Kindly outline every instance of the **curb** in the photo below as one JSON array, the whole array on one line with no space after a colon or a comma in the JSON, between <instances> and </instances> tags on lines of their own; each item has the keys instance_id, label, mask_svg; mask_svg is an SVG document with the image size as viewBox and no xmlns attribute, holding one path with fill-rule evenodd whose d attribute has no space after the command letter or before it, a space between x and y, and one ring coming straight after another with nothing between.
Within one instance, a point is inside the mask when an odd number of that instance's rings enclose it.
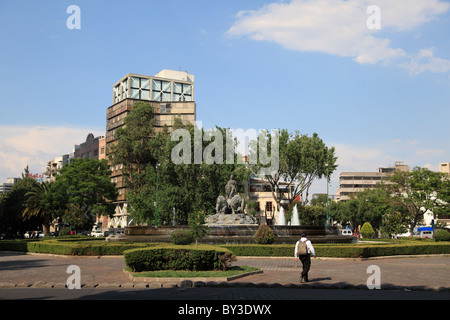
<instances>
[{"instance_id":1,"label":"curb","mask_svg":"<svg viewBox=\"0 0 450 320\"><path fill-rule=\"evenodd\" d=\"M183 278L175 277L134 277L132 272L125 270L122 271L127 274L129 279L134 283L171 283L169 282L183 283L184 281L199 282L225 282L234 280L239 279L244 277L263 273L263 270L257 270L244 273L232 276L226 277L187 277Z\"/></svg>"},{"instance_id":2,"label":"curb","mask_svg":"<svg viewBox=\"0 0 450 320\"><path fill-rule=\"evenodd\" d=\"M331 284L326 284L316 283L318 284L304 283L301 284L291 283L283 285L278 283L264 283L242 282L214 281L201 281L183 280L179 282L168 282L164 283L160 282L144 283L145 282L109 283L86 283L81 285L81 289L160 289L177 288L181 289L192 288L271 288L300 289L320 289L343 290L370 290L364 285L354 285L343 282ZM39 281L35 283L0 283L0 289L28 288L61 289L67 289L66 283L48 283ZM403 287L391 284L383 284L380 290L401 291L421 291L444 292L450 292L450 287L440 287L436 288L420 286Z\"/></svg>"}]
</instances>

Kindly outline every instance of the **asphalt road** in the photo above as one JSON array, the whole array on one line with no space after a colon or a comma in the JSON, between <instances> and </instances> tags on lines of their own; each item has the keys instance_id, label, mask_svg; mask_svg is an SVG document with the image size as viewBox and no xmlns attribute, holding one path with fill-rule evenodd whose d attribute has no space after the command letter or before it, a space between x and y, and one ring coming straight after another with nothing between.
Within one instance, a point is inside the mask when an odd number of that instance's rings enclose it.
<instances>
[{"instance_id":1,"label":"asphalt road","mask_svg":"<svg viewBox=\"0 0 450 320\"><path fill-rule=\"evenodd\" d=\"M427 300L450 300L450 292L422 291L392 290L320 289L274 288L189 288L145 289L83 289L79 290L59 289L22 288L0 289L0 300L109 300L148 300L159 301L163 300L172 301L261 301L271 302L282 301L315 300Z\"/></svg>"}]
</instances>

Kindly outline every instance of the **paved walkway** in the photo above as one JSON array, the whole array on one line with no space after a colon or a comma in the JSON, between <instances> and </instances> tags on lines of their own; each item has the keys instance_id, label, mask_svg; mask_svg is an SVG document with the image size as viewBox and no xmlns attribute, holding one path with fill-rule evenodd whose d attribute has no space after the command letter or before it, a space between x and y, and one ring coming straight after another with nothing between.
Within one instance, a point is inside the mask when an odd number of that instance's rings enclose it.
<instances>
[{"instance_id":1,"label":"paved walkway","mask_svg":"<svg viewBox=\"0 0 450 320\"><path fill-rule=\"evenodd\" d=\"M170 281L155 284L133 283L123 271L125 265L123 257L86 257L58 256L39 254L25 254L0 252L0 288L64 288L68 277L67 268L71 265L79 265L81 272L81 282L83 288L121 288L125 289L136 288L211 287L247 287L276 288L297 287L307 289L367 289L367 280L372 274L367 272L369 266L375 265L380 268L381 284L381 289L392 289L410 291L441 291L450 292L450 256L446 255L411 257L389 257L373 259L313 259L309 276L310 282L306 284L299 284L299 277L301 268L293 258L262 258L240 257L232 265L240 265L253 266L263 269L263 273L244 277L226 282L186 281L182 282Z\"/></svg>"}]
</instances>

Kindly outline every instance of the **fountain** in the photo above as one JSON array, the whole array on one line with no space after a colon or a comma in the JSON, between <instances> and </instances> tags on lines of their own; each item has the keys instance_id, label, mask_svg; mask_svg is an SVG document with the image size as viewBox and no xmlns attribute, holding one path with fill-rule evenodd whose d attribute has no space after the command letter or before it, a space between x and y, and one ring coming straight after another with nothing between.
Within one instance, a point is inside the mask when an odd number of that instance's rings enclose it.
<instances>
[{"instance_id":1,"label":"fountain","mask_svg":"<svg viewBox=\"0 0 450 320\"><path fill-rule=\"evenodd\" d=\"M289 225L294 226L300 226L300 222L298 213L297 204L296 204L293 210L292 216L291 219L291 224Z\"/></svg>"},{"instance_id":2,"label":"fountain","mask_svg":"<svg viewBox=\"0 0 450 320\"><path fill-rule=\"evenodd\" d=\"M277 222L276 222L278 226L285 226L286 224L285 216L283 207L281 205L280 211L278 213L277 218Z\"/></svg>"},{"instance_id":3,"label":"fountain","mask_svg":"<svg viewBox=\"0 0 450 320\"><path fill-rule=\"evenodd\" d=\"M249 215L244 212L245 207L244 200L237 192L237 184L232 175L225 188L226 196L218 196L216 203L216 213L206 217L205 224L209 227L206 237L198 240L200 243L217 244L247 244L254 243L253 237L259 227L258 220L254 217ZM300 226L297 207L294 208L293 216L291 220L291 225L287 226L283 208L281 207L277 217L277 225L272 227L275 234L275 244L295 244L300 238L302 233L306 233L309 239L314 243L337 243L350 242L353 238L340 235L338 227L318 226ZM143 242L170 242L170 235L173 231L180 230L189 230L188 226L174 226L143 226L125 227L125 236L118 241Z\"/></svg>"}]
</instances>

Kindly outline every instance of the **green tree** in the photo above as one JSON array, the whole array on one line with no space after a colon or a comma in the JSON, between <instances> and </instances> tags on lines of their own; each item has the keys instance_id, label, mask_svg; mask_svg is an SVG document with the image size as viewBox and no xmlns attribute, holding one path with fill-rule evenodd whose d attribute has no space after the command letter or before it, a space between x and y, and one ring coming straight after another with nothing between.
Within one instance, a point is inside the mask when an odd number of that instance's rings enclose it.
<instances>
[{"instance_id":1,"label":"green tree","mask_svg":"<svg viewBox=\"0 0 450 320\"><path fill-rule=\"evenodd\" d=\"M300 220L301 220L303 225L321 226L325 225L326 219L326 208L319 206L307 205L309 206L302 206L298 207L298 211Z\"/></svg>"},{"instance_id":2,"label":"green tree","mask_svg":"<svg viewBox=\"0 0 450 320\"><path fill-rule=\"evenodd\" d=\"M205 216L204 212L193 212L189 217L189 227L190 231L194 238L196 242L196 247L198 244L198 239L204 238L205 237L207 233L209 228L205 224Z\"/></svg>"},{"instance_id":3,"label":"green tree","mask_svg":"<svg viewBox=\"0 0 450 320\"><path fill-rule=\"evenodd\" d=\"M435 217L433 218L446 219L450 219L450 177L444 175L441 183L441 187L437 190L436 189L437 206L434 211Z\"/></svg>"},{"instance_id":4,"label":"green tree","mask_svg":"<svg viewBox=\"0 0 450 320\"><path fill-rule=\"evenodd\" d=\"M390 211L385 214L383 218L383 225L382 232L390 237L390 236L400 234L402 234L408 231L407 219L406 221L405 219L405 215L399 211Z\"/></svg>"},{"instance_id":5,"label":"green tree","mask_svg":"<svg viewBox=\"0 0 450 320\"><path fill-rule=\"evenodd\" d=\"M396 171L393 175L389 177L388 182L383 184L383 188L392 194L391 201L395 204L400 206L407 210L409 221L409 230L412 236L414 228L423 220L423 215L427 210L434 211L435 209L443 206L442 201L437 198L437 194L443 194L441 190L445 190L445 186L443 182L443 174L423 168L416 167L410 172Z\"/></svg>"},{"instance_id":6,"label":"green tree","mask_svg":"<svg viewBox=\"0 0 450 320\"><path fill-rule=\"evenodd\" d=\"M2 227L2 231L7 231L12 234L18 232L23 233L26 231L35 230L42 225L41 219L37 217L33 217L24 221L23 214L24 205L27 193L33 190L38 184L35 180L25 175L24 178L20 180L12 187L11 191L1 197L0 212L0 224Z\"/></svg>"},{"instance_id":7,"label":"green tree","mask_svg":"<svg viewBox=\"0 0 450 320\"><path fill-rule=\"evenodd\" d=\"M52 191L51 184L47 182L42 183L33 185L32 189L25 194L25 200L23 206L24 207L22 215L25 220L29 220L34 217L35 217L41 220L43 225L43 231L45 235L48 235L50 231L50 225L54 218L56 218L57 210L58 209L55 203Z\"/></svg>"},{"instance_id":8,"label":"green tree","mask_svg":"<svg viewBox=\"0 0 450 320\"><path fill-rule=\"evenodd\" d=\"M316 197L312 198L310 202L311 205L313 205L327 208L327 195L325 194L320 194Z\"/></svg>"},{"instance_id":9,"label":"green tree","mask_svg":"<svg viewBox=\"0 0 450 320\"><path fill-rule=\"evenodd\" d=\"M363 218L362 220L361 212L359 209L359 205L360 201L357 199L349 199L351 200L336 202L332 202L330 208L330 215L333 220L339 222L343 226L349 225L353 227L357 227L357 226L362 224Z\"/></svg>"},{"instance_id":10,"label":"green tree","mask_svg":"<svg viewBox=\"0 0 450 320\"><path fill-rule=\"evenodd\" d=\"M269 187L279 209L282 197L286 197L290 204L298 197L303 206L308 205L309 190L314 180L330 177L337 167L334 147L328 148L316 132L310 137L297 131L290 133L285 129L280 131L279 140L279 169L273 174L264 176L263 181ZM260 161L259 155L261 146L267 146L267 153L271 154L272 136L266 131L259 135L256 141L252 141L250 145L251 149L251 156L258 159L258 163L251 167L256 174L264 166ZM280 181L288 182L288 184L283 191L282 196L277 192L280 188Z\"/></svg>"},{"instance_id":11,"label":"green tree","mask_svg":"<svg viewBox=\"0 0 450 320\"><path fill-rule=\"evenodd\" d=\"M155 117L153 108L149 103L141 102L137 102L131 111L124 120L124 126L116 130L115 135L117 142L111 145L110 157L114 165L121 164L123 167L122 172L128 189L137 193L144 183L144 175L149 166L154 168L158 162L158 153L160 149L161 134L157 135L155 132Z\"/></svg>"},{"instance_id":12,"label":"green tree","mask_svg":"<svg viewBox=\"0 0 450 320\"><path fill-rule=\"evenodd\" d=\"M84 208L78 204L74 203L69 203L65 209L63 215L65 223L70 226L72 230L87 230L91 229L94 223L94 219L93 215L86 214L86 212Z\"/></svg>"},{"instance_id":13,"label":"green tree","mask_svg":"<svg viewBox=\"0 0 450 320\"><path fill-rule=\"evenodd\" d=\"M155 117L152 105L142 102L137 102L124 121L124 126L118 129L115 134L116 142L111 146L110 153L110 159L114 165L122 165L123 182L126 189L126 195L129 206L129 212L138 223L147 223L155 217L156 210L155 206L156 182L149 184L149 176L154 175L156 181L156 168L160 161L161 153L168 137L168 131L165 127L161 132L155 133Z\"/></svg>"},{"instance_id":14,"label":"green tree","mask_svg":"<svg viewBox=\"0 0 450 320\"><path fill-rule=\"evenodd\" d=\"M367 239L372 237L374 233L375 232L373 228L369 222L365 222L362 227L360 231L361 234L363 238Z\"/></svg>"},{"instance_id":15,"label":"green tree","mask_svg":"<svg viewBox=\"0 0 450 320\"><path fill-rule=\"evenodd\" d=\"M71 213L78 212L79 215L87 215L92 222L94 216L111 216L114 212L115 206L113 203L117 197L117 191L110 178L111 172L107 160L87 159L72 159L70 163L62 168L57 176L53 186L58 205L66 211ZM74 207L68 206L73 205Z\"/></svg>"},{"instance_id":16,"label":"green tree","mask_svg":"<svg viewBox=\"0 0 450 320\"><path fill-rule=\"evenodd\" d=\"M237 162L238 154L234 154L234 162L219 164L214 163L209 164L204 161L200 163L195 162L193 149L200 146L202 155L208 152L208 146L216 143L221 150L214 150L213 154L226 154L226 142L231 140L226 129L216 128L208 131L197 128L190 124L184 124L177 118L172 130L183 129L187 135L177 140L165 135L161 135L157 150L157 160L158 166L148 165L143 176L143 181L139 194L130 190L126 196L131 208L131 212L134 216L139 215L139 221L151 224L156 223L156 209L153 203L157 203L158 215L158 224L170 224L172 220L173 209L177 214L176 220L181 224L188 224L190 213L197 212L214 213L217 196L224 192L224 188L231 174L235 175L237 181L248 181L249 171L245 165ZM172 156L174 151L183 140L188 138L189 151L183 150L191 154L185 163L174 163ZM201 137L208 135L215 137L210 144L206 143L199 146L193 146L196 134ZM240 192L243 192L243 184L240 184ZM231 147L235 150L236 140ZM214 139L223 139L218 142Z\"/></svg>"}]
</instances>

